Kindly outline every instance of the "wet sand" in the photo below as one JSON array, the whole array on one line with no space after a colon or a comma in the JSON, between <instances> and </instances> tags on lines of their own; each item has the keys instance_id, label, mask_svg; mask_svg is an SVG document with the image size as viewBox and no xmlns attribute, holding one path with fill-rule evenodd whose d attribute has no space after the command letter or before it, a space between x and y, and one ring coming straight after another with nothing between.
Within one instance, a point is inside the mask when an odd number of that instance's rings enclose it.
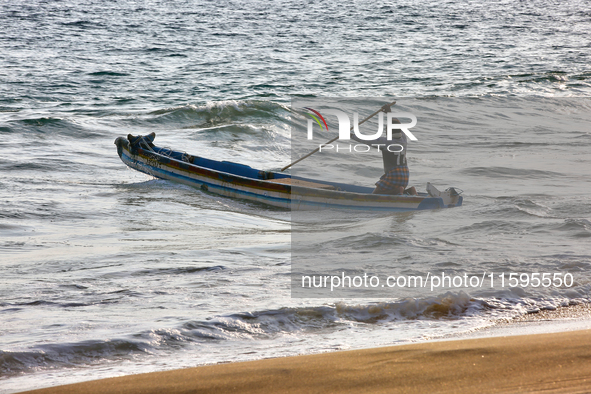
<instances>
[{"instance_id":1,"label":"wet sand","mask_svg":"<svg viewBox=\"0 0 591 394\"><path fill-rule=\"evenodd\" d=\"M433 392L466 393L529 392L576 393L591 392L591 329L544 334L500 336L430 342L397 346L292 357L267 359L249 362L233 363L105 379L32 391L29 393L124 393L128 394L165 393L420 393ZM573 308L560 308L556 311L543 311L525 316L507 324L522 329L522 320L528 319L533 321L589 319L589 306L580 306Z\"/></svg>"}]
</instances>

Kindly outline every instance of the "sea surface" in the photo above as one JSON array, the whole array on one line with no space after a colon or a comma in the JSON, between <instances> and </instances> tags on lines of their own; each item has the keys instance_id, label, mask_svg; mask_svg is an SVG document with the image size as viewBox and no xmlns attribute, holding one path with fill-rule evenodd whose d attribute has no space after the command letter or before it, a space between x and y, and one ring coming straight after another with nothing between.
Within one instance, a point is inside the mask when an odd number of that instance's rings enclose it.
<instances>
[{"instance_id":1,"label":"sea surface","mask_svg":"<svg viewBox=\"0 0 591 394\"><path fill-rule=\"evenodd\" d=\"M209 364L397 344L467 333L523 313L590 301L591 295L591 127L591 3L584 1L356 1L347 3L332 1L65 1L15 0L0 5L0 394L94 379ZM455 275L510 272L571 274L574 282L568 286L424 290L406 289L402 297L366 298L291 298L292 224L290 211L223 197L151 177L128 168L119 159L113 142L119 135L157 133L156 144L219 160L229 160L272 171L290 163L293 119L292 99L318 99L324 97L346 97L352 107L382 104L375 96L399 100L399 105L431 119L416 129L420 140L409 145L411 184L424 191L426 182L463 189L464 205L459 209L350 217L330 228L351 232L341 245L354 254L356 245L393 251L392 262L381 262L384 271L403 273L448 272ZM381 158L377 155L356 162L317 160L320 175L341 180L354 173L356 182L371 186L380 175ZM336 247L328 242L318 248Z\"/></svg>"}]
</instances>

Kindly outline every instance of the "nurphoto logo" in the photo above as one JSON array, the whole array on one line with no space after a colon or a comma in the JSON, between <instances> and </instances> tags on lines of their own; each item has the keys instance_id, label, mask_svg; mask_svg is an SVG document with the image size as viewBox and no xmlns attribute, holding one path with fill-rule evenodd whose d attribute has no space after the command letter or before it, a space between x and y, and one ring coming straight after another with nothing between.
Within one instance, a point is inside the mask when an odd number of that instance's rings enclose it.
<instances>
[{"instance_id":1,"label":"nurphoto logo","mask_svg":"<svg viewBox=\"0 0 591 394\"><path fill-rule=\"evenodd\" d=\"M415 115L411 113L398 113L386 112L386 138L383 137L384 129L384 111L380 111L378 115L378 130L373 134L367 135L360 132L359 125L365 121L359 122L359 116L358 112L353 112L353 126L351 129L351 122L348 114L343 111L335 109L325 109L321 111L326 115L332 115L336 116L339 126L339 133L338 140L347 141L352 139L362 143L351 146L349 143L346 148L341 147L337 144L331 144L338 139L336 138L327 143L319 144L319 151L333 150L337 152L344 151L366 152L370 151L372 146L377 148L377 150L386 149L391 152L403 152L404 146L394 142L402 139L402 133L413 142L419 140L408 130L417 125L417 119ZM309 107L303 107L310 112L307 114L311 117L307 121L307 140L314 140L314 122L318 125L321 130L329 131L328 125L323 115L318 111ZM410 123L401 123L399 119L410 119ZM395 143L388 143L391 141Z\"/></svg>"}]
</instances>

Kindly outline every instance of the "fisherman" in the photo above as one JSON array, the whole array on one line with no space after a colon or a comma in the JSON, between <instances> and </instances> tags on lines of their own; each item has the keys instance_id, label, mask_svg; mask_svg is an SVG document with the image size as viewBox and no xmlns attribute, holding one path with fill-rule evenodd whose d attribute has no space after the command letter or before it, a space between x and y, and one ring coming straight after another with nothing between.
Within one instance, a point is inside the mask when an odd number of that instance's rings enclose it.
<instances>
[{"instance_id":1,"label":"fisherman","mask_svg":"<svg viewBox=\"0 0 591 394\"><path fill-rule=\"evenodd\" d=\"M388 140L385 136L372 140L362 140L353 133L350 134L352 139L361 143L376 146L382 153L384 169L384 175L375 183L376 187L372 194L400 195L404 194L413 195L418 195L415 187L406 188L409 182L409 171L406 158L407 142L406 136L400 129L392 131L392 140ZM381 109L386 113L391 112L390 105L386 105ZM399 120L395 118L391 120L395 123L400 124Z\"/></svg>"}]
</instances>

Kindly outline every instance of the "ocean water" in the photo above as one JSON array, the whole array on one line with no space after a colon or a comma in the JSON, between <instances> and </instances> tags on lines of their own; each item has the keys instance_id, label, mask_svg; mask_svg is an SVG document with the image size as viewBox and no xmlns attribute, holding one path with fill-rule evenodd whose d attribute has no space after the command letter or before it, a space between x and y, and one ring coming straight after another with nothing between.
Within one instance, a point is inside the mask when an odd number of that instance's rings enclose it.
<instances>
[{"instance_id":1,"label":"ocean water","mask_svg":"<svg viewBox=\"0 0 591 394\"><path fill-rule=\"evenodd\" d=\"M34 1L15 1L0 5L0 312L0 393L6 393L105 377L217 363L403 343L466 333L527 311L585 302L590 299L591 229L591 134L590 3L581 1L398 2L391 4L368 2L164 2ZM118 158L113 141L119 135L157 133L156 143L214 159L235 161L263 169L277 169L291 162L292 100L329 96L347 98L390 97L432 119L410 148L411 183L422 189L427 182L464 189L464 206L457 209L353 218L342 224L353 233L346 244L395 249L395 261L386 269L401 271L414 264L449 273L549 272L573 275L573 286L455 289L428 292L409 289L400 298L291 298L291 212L226 198L150 177L127 168ZM371 186L381 163L378 155L371 160L337 164ZM331 177L346 176L316 156ZM476 106L468 122L456 122Z\"/></svg>"}]
</instances>

